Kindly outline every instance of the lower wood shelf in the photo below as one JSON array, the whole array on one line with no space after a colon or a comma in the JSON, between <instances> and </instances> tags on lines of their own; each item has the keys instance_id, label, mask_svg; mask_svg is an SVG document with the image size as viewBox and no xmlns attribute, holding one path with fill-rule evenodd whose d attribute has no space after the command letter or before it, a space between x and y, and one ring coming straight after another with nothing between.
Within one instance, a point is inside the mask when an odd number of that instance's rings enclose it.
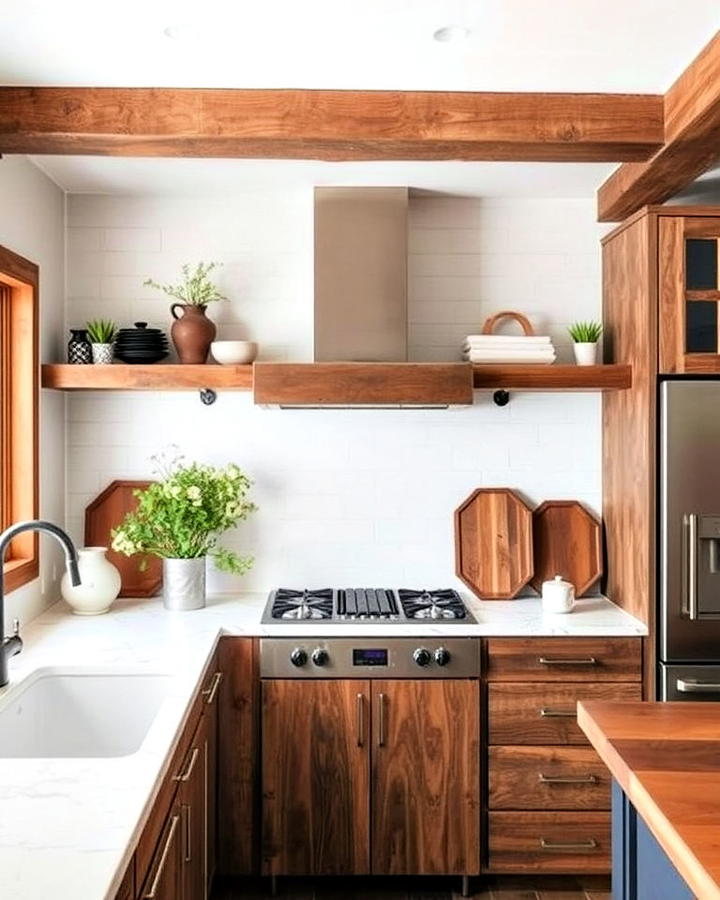
<instances>
[{"instance_id":1,"label":"lower wood shelf","mask_svg":"<svg viewBox=\"0 0 720 900\"><path fill-rule=\"evenodd\" d=\"M253 391L253 365L192 365L170 364L137 365L117 364L105 366L97 365L45 364L42 368L42 387L63 390L194 390L203 389ZM473 366L473 385L476 390L569 391L593 391L622 390L632 386L632 370L630 365L607 365L585 366L567 365L495 364Z\"/></svg>"},{"instance_id":2,"label":"lower wood shelf","mask_svg":"<svg viewBox=\"0 0 720 900\"><path fill-rule=\"evenodd\" d=\"M253 390L253 365L218 365L214 364L196 365L168 364L134 365L123 364L99 365L45 364L42 368L42 387L65 390L154 390L158 391L193 390L208 388L219 390Z\"/></svg>"}]
</instances>

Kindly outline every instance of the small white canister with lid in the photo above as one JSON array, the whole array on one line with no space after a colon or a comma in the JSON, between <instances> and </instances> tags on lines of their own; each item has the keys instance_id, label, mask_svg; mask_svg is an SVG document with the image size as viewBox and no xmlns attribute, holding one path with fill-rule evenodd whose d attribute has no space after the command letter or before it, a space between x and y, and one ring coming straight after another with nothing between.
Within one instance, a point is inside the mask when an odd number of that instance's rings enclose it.
<instances>
[{"instance_id":1,"label":"small white canister with lid","mask_svg":"<svg viewBox=\"0 0 720 900\"><path fill-rule=\"evenodd\" d=\"M575 589L573 584L563 579L561 575L556 575L554 579L543 582L542 587L542 608L544 613L557 614L561 614L570 613L573 609L575 597Z\"/></svg>"}]
</instances>

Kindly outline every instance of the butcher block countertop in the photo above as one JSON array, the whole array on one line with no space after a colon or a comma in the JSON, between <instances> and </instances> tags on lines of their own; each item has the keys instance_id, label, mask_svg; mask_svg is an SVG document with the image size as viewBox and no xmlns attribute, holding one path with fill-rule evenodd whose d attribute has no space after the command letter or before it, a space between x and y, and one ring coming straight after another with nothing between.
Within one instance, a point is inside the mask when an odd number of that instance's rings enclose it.
<instances>
[{"instance_id":1,"label":"butcher block countertop","mask_svg":"<svg viewBox=\"0 0 720 900\"><path fill-rule=\"evenodd\" d=\"M694 893L704 900L720 900L720 703L657 703L593 701L578 703L578 723L680 874Z\"/></svg>"}]
</instances>

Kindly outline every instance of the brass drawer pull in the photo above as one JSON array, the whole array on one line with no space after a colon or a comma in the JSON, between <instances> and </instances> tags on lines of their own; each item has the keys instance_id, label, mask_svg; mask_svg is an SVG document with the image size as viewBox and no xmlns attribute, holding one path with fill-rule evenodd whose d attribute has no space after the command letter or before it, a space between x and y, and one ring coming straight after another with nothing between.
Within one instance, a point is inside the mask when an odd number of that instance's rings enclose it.
<instances>
[{"instance_id":1,"label":"brass drawer pull","mask_svg":"<svg viewBox=\"0 0 720 900\"><path fill-rule=\"evenodd\" d=\"M540 717L546 718L557 717L576 718L576 710L563 710L548 708L541 708L539 712Z\"/></svg>"},{"instance_id":2,"label":"brass drawer pull","mask_svg":"<svg viewBox=\"0 0 720 900\"><path fill-rule=\"evenodd\" d=\"M562 665L585 666L594 666L598 664L596 657L576 658L567 658L545 657L538 657L538 662L543 665Z\"/></svg>"},{"instance_id":3,"label":"brass drawer pull","mask_svg":"<svg viewBox=\"0 0 720 900\"><path fill-rule=\"evenodd\" d=\"M179 819L179 815L173 815L168 833L162 852L155 874L148 892L143 895L143 900L153 900L157 896L157 892L165 867L172 842L178 825Z\"/></svg>"},{"instance_id":4,"label":"brass drawer pull","mask_svg":"<svg viewBox=\"0 0 720 900\"><path fill-rule=\"evenodd\" d=\"M384 747L386 738L385 731L385 702L386 698L384 693L379 693L378 698L378 747Z\"/></svg>"},{"instance_id":5,"label":"brass drawer pull","mask_svg":"<svg viewBox=\"0 0 720 900\"><path fill-rule=\"evenodd\" d=\"M185 845L184 858L185 862L191 862L192 855L191 851L192 841L191 806L184 804L182 808L185 818Z\"/></svg>"},{"instance_id":6,"label":"brass drawer pull","mask_svg":"<svg viewBox=\"0 0 720 900\"><path fill-rule=\"evenodd\" d=\"M541 837L540 842L541 849L555 851L581 851L594 850L598 848L598 844L596 840L592 838L586 841L572 842L554 842Z\"/></svg>"},{"instance_id":7,"label":"brass drawer pull","mask_svg":"<svg viewBox=\"0 0 720 900\"><path fill-rule=\"evenodd\" d=\"M357 693L356 698L357 728L357 747L364 747L364 695L361 693Z\"/></svg>"},{"instance_id":8,"label":"brass drawer pull","mask_svg":"<svg viewBox=\"0 0 720 900\"><path fill-rule=\"evenodd\" d=\"M539 782L546 784L555 784L578 785L586 784L589 785L596 785L599 781L598 777L592 774L575 776L549 776L539 772Z\"/></svg>"},{"instance_id":9,"label":"brass drawer pull","mask_svg":"<svg viewBox=\"0 0 720 900\"><path fill-rule=\"evenodd\" d=\"M205 689L201 692L204 697L206 697L206 705L213 705L218 688L224 674L220 672L215 672L211 684L209 688Z\"/></svg>"},{"instance_id":10,"label":"brass drawer pull","mask_svg":"<svg viewBox=\"0 0 720 900\"><path fill-rule=\"evenodd\" d=\"M185 782L189 781L195 766L199 753L199 748L195 747L192 751L188 764L184 773L175 775L172 780L179 782Z\"/></svg>"}]
</instances>

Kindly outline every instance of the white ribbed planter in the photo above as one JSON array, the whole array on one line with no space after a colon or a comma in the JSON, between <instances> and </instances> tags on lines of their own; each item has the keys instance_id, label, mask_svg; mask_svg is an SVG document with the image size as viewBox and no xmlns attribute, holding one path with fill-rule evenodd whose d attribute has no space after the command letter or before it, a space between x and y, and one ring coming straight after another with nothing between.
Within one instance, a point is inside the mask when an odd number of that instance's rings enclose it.
<instances>
[{"instance_id":1,"label":"white ribbed planter","mask_svg":"<svg viewBox=\"0 0 720 900\"><path fill-rule=\"evenodd\" d=\"M205 606L206 594L206 557L189 559L167 558L163 559L163 604L166 609L174 611L186 611L200 609Z\"/></svg>"},{"instance_id":2,"label":"white ribbed planter","mask_svg":"<svg viewBox=\"0 0 720 900\"><path fill-rule=\"evenodd\" d=\"M590 366L596 364L598 343L576 342L573 346L576 364L580 366Z\"/></svg>"}]
</instances>

